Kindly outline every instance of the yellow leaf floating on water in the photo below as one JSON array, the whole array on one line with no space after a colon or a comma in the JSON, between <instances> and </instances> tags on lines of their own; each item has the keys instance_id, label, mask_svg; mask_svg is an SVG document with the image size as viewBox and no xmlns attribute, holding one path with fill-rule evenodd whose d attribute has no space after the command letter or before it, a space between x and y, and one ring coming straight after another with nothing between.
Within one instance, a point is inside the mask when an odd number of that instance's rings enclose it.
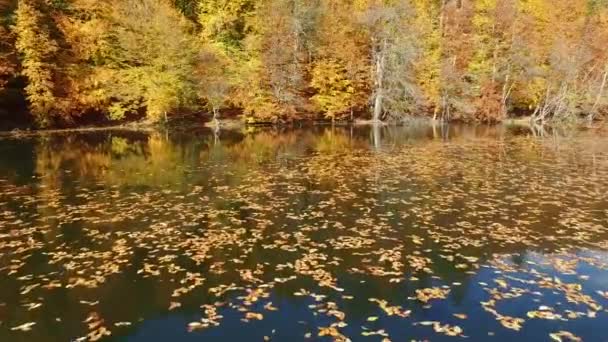
<instances>
[{"instance_id":1,"label":"yellow leaf floating on water","mask_svg":"<svg viewBox=\"0 0 608 342\"><path fill-rule=\"evenodd\" d=\"M169 310L172 310L176 308L181 307L181 303L177 302L170 302Z\"/></svg>"},{"instance_id":2,"label":"yellow leaf floating on water","mask_svg":"<svg viewBox=\"0 0 608 342\"><path fill-rule=\"evenodd\" d=\"M446 297L450 292L450 290L437 287L432 287L434 288L430 288L418 289L416 291L418 301L419 300L422 302L426 303L431 300L434 299L445 299Z\"/></svg>"},{"instance_id":3,"label":"yellow leaf floating on water","mask_svg":"<svg viewBox=\"0 0 608 342\"><path fill-rule=\"evenodd\" d=\"M529 311L526 315L530 318L534 318L552 320L562 319L562 316L553 312L549 310L543 310L539 311Z\"/></svg>"},{"instance_id":4,"label":"yellow leaf floating on water","mask_svg":"<svg viewBox=\"0 0 608 342\"><path fill-rule=\"evenodd\" d=\"M268 310L269 311L275 311L279 309L275 307L272 304L272 302L268 302L265 306L264 304L264 309Z\"/></svg>"},{"instance_id":5,"label":"yellow leaf floating on water","mask_svg":"<svg viewBox=\"0 0 608 342\"><path fill-rule=\"evenodd\" d=\"M342 321L345 319L346 315L344 312L337 310L330 310L328 313L328 315L331 315L337 318Z\"/></svg>"},{"instance_id":6,"label":"yellow leaf floating on water","mask_svg":"<svg viewBox=\"0 0 608 342\"><path fill-rule=\"evenodd\" d=\"M200 329L204 328L208 325L206 325L200 322L192 322L188 324L188 330L191 331L197 330Z\"/></svg>"},{"instance_id":7,"label":"yellow leaf floating on water","mask_svg":"<svg viewBox=\"0 0 608 342\"><path fill-rule=\"evenodd\" d=\"M469 317L465 314L453 314L454 317L461 319L463 319L463 320L468 318Z\"/></svg>"},{"instance_id":8,"label":"yellow leaf floating on water","mask_svg":"<svg viewBox=\"0 0 608 342\"><path fill-rule=\"evenodd\" d=\"M372 317L368 317L367 320L367 321L372 322L376 321L377 319L378 321L378 317L376 316L370 316Z\"/></svg>"},{"instance_id":9,"label":"yellow leaf floating on water","mask_svg":"<svg viewBox=\"0 0 608 342\"><path fill-rule=\"evenodd\" d=\"M462 328L458 326L442 325L438 322L435 322L433 325L435 332L442 333L448 336L458 336L462 334L463 332Z\"/></svg>"},{"instance_id":10,"label":"yellow leaf floating on water","mask_svg":"<svg viewBox=\"0 0 608 342\"><path fill-rule=\"evenodd\" d=\"M363 336L382 336L386 339L388 336L388 335L384 329L379 329L381 330L373 331L364 331L360 334Z\"/></svg>"},{"instance_id":11,"label":"yellow leaf floating on water","mask_svg":"<svg viewBox=\"0 0 608 342\"><path fill-rule=\"evenodd\" d=\"M494 282L495 282L502 288L506 288L508 287L507 282L503 279L495 279Z\"/></svg>"},{"instance_id":12,"label":"yellow leaf floating on water","mask_svg":"<svg viewBox=\"0 0 608 342\"><path fill-rule=\"evenodd\" d=\"M433 325L437 323L438 323L440 322L432 321L423 321L415 323L415 325L429 326Z\"/></svg>"},{"instance_id":13,"label":"yellow leaf floating on water","mask_svg":"<svg viewBox=\"0 0 608 342\"><path fill-rule=\"evenodd\" d=\"M111 335L111 331L109 331L106 327L102 326L97 329L91 332L87 335L89 341L97 341L101 339L106 336L110 336Z\"/></svg>"},{"instance_id":14,"label":"yellow leaf floating on water","mask_svg":"<svg viewBox=\"0 0 608 342\"><path fill-rule=\"evenodd\" d=\"M390 306L386 300L381 300L374 298L370 298L369 301L378 303L381 309L389 316L391 316L396 315L404 318L409 316L411 312L410 310L404 311L401 306Z\"/></svg>"},{"instance_id":15,"label":"yellow leaf floating on water","mask_svg":"<svg viewBox=\"0 0 608 342\"><path fill-rule=\"evenodd\" d=\"M319 329L318 335L319 337L328 336L333 337L334 341L339 342L346 342L351 340L342 334L340 332L336 327L337 326L342 326L346 325L342 322L341 323L343 324L337 323L335 323L328 327L321 327L317 328Z\"/></svg>"},{"instance_id":16,"label":"yellow leaf floating on water","mask_svg":"<svg viewBox=\"0 0 608 342\"><path fill-rule=\"evenodd\" d=\"M81 305L82 304L85 304L90 306L94 306L100 303L98 302L100 301L91 302L93 301L80 300Z\"/></svg>"},{"instance_id":17,"label":"yellow leaf floating on water","mask_svg":"<svg viewBox=\"0 0 608 342\"><path fill-rule=\"evenodd\" d=\"M32 326L36 325L36 322L30 322L11 328L12 331L30 331L32 327Z\"/></svg>"},{"instance_id":18,"label":"yellow leaf floating on water","mask_svg":"<svg viewBox=\"0 0 608 342\"><path fill-rule=\"evenodd\" d=\"M584 341L582 339L567 331L558 331L560 332L550 334L551 339L557 342L580 342Z\"/></svg>"},{"instance_id":19,"label":"yellow leaf floating on water","mask_svg":"<svg viewBox=\"0 0 608 342\"><path fill-rule=\"evenodd\" d=\"M33 310L42 306L42 303L29 303L24 305L27 309L29 311Z\"/></svg>"},{"instance_id":20,"label":"yellow leaf floating on water","mask_svg":"<svg viewBox=\"0 0 608 342\"><path fill-rule=\"evenodd\" d=\"M245 314L245 318L248 319L263 320L263 314L260 313L248 312Z\"/></svg>"},{"instance_id":21,"label":"yellow leaf floating on water","mask_svg":"<svg viewBox=\"0 0 608 342\"><path fill-rule=\"evenodd\" d=\"M320 337L327 336L336 337L340 335L337 329L333 327L320 327L319 330L318 336Z\"/></svg>"},{"instance_id":22,"label":"yellow leaf floating on water","mask_svg":"<svg viewBox=\"0 0 608 342\"><path fill-rule=\"evenodd\" d=\"M522 328L522 324L526 321L525 320L520 318L507 316L499 315L497 318L502 325L507 328L510 329L518 331Z\"/></svg>"},{"instance_id":23,"label":"yellow leaf floating on water","mask_svg":"<svg viewBox=\"0 0 608 342\"><path fill-rule=\"evenodd\" d=\"M129 322L125 321L126 322L118 322L114 323L114 326L118 327L129 326L133 323Z\"/></svg>"}]
</instances>

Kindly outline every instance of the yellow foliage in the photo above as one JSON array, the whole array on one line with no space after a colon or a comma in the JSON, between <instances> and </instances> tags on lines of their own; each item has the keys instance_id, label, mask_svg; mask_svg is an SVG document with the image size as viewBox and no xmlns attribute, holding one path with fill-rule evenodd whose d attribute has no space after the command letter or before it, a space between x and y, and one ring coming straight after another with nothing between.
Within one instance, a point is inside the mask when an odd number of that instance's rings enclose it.
<instances>
[{"instance_id":1,"label":"yellow foliage","mask_svg":"<svg viewBox=\"0 0 608 342\"><path fill-rule=\"evenodd\" d=\"M48 30L43 21L43 14L38 10L39 3L35 0L24 0L19 2L16 12L16 22L14 28L17 37L16 47L21 56L22 73L27 79L28 83L25 89L30 108L40 126L47 126L51 124L55 101L53 80L54 64L52 59L59 49L56 42L50 38Z\"/></svg>"},{"instance_id":2,"label":"yellow foliage","mask_svg":"<svg viewBox=\"0 0 608 342\"><path fill-rule=\"evenodd\" d=\"M352 100L355 91L351 80L347 79L345 67L339 61L330 59L317 62L313 67L312 74L311 86L317 90L317 94L311 98L319 110L323 111L327 117L334 119L341 114L352 108Z\"/></svg>"}]
</instances>

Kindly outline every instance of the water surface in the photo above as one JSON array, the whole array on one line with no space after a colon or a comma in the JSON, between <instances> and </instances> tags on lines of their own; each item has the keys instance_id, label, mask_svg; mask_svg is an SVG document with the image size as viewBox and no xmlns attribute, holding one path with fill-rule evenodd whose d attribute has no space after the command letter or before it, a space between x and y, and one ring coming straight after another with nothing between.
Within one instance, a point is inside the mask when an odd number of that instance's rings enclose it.
<instances>
[{"instance_id":1,"label":"water surface","mask_svg":"<svg viewBox=\"0 0 608 342\"><path fill-rule=\"evenodd\" d=\"M192 341L329 340L378 341L443 340L506 341L547 341L579 337L586 341L608 341L608 135L600 131L546 132L542 135L523 128L473 126L372 128L360 127L224 132L217 138L205 130L153 133L114 131L56 134L18 139L0 139L0 341Z\"/></svg>"}]
</instances>

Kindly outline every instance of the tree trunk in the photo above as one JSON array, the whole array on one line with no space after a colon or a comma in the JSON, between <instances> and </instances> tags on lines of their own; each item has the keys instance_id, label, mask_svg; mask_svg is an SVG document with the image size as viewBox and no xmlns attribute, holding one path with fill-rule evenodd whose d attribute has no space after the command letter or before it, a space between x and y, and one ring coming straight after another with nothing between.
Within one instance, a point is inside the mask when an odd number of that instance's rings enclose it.
<instances>
[{"instance_id":1,"label":"tree trunk","mask_svg":"<svg viewBox=\"0 0 608 342\"><path fill-rule=\"evenodd\" d=\"M596 111L598 107L600 101L605 88L608 77L608 65L607 63L605 70L599 90L596 99L588 116L589 123L590 122L592 122L596 114Z\"/></svg>"},{"instance_id":2,"label":"tree trunk","mask_svg":"<svg viewBox=\"0 0 608 342\"><path fill-rule=\"evenodd\" d=\"M382 89L377 89L378 93L376 94L374 104L374 108L372 120L375 123L379 123L382 110Z\"/></svg>"},{"instance_id":3,"label":"tree trunk","mask_svg":"<svg viewBox=\"0 0 608 342\"><path fill-rule=\"evenodd\" d=\"M218 108L214 106L212 110L213 112L214 130L214 134L216 141L216 143L219 136L219 134L221 125L219 119L219 113Z\"/></svg>"},{"instance_id":4,"label":"tree trunk","mask_svg":"<svg viewBox=\"0 0 608 342\"><path fill-rule=\"evenodd\" d=\"M384 79L385 59L386 42L387 41L383 40L381 46L377 47L378 51L375 51L375 88L376 86L375 92L374 105L372 121L375 123L381 122L382 107L383 101L383 83Z\"/></svg>"},{"instance_id":5,"label":"tree trunk","mask_svg":"<svg viewBox=\"0 0 608 342\"><path fill-rule=\"evenodd\" d=\"M213 120L215 125L218 130L220 126L220 125L218 109L215 107L214 106L212 110L213 114Z\"/></svg>"}]
</instances>

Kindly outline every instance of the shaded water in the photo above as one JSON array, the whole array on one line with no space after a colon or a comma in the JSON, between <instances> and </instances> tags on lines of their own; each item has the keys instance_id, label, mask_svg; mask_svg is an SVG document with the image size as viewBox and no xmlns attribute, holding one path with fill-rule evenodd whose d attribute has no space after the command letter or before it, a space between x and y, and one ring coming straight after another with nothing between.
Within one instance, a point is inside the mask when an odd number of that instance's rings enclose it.
<instances>
[{"instance_id":1,"label":"shaded water","mask_svg":"<svg viewBox=\"0 0 608 342\"><path fill-rule=\"evenodd\" d=\"M521 128L491 127L424 127L408 128L320 128L283 131L265 130L246 134L225 132L217 139L205 131L155 133L101 132L60 134L21 139L0 139L0 341L68 341L80 339L118 341L172 341L325 340L445 340L508 341L519 338L531 341L567 340L568 332L587 341L608 341L608 136L598 131L537 136Z\"/></svg>"}]
</instances>

